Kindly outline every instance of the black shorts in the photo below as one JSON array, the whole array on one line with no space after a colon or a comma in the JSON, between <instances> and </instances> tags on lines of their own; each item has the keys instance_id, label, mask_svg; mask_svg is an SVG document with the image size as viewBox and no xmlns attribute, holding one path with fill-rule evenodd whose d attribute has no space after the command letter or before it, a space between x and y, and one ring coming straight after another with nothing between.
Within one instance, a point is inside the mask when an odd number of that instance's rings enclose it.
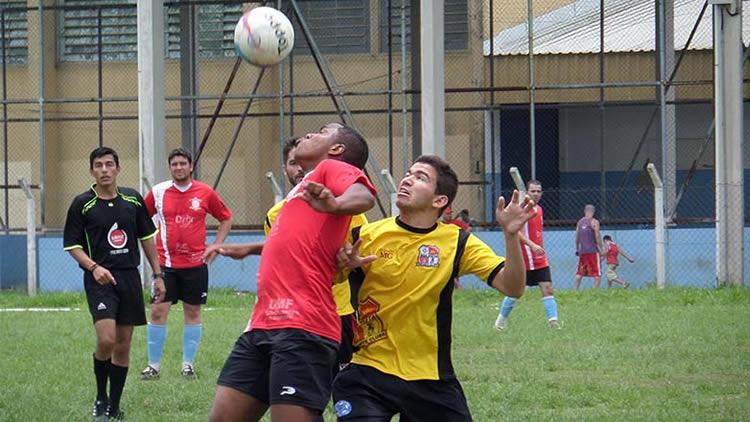
<instances>
[{"instance_id":1,"label":"black shorts","mask_svg":"<svg viewBox=\"0 0 750 422\"><path fill-rule=\"evenodd\" d=\"M425 380L407 381L395 376L384 373L374 368L356 364L351 364L339 373L334 382L333 389L334 407L339 421L390 421L393 415L400 414L400 420L404 422L413 421L471 421L472 418L461 386L457 379L445 380Z\"/></svg>"},{"instance_id":2,"label":"black shorts","mask_svg":"<svg viewBox=\"0 0 750 422\"><path fill-rule=\"evenodd\" d=\"M104 319L114 319L118 325L146 325L146 316L140 275L138 269L118 270L109 269L115 280L116 285L109 284L101 285L96 282L91 272L84 271L84 286L87 298L88 306L94 322Z\"/></svg>"},{"instance_id":3,"label":"black shorts","mask_svg":"<svg viewBox=\"0 0 750 422\"><path fill-rule=\"evenodd\" d=\"M549 267L545 267L540 269L530 270L526 272L526 286L537 286L541 282L551 282L551 273Z\"/></svg>"},{"instance_id":4,"label":"black shorts","mask_svg":"<svg viewBox=\"0 0 750 422\"><path fill-rule=\"evenodd\" d=\"M341 334L342 334L341 343L338 350L337 357L337 363L334 367L333 377L335 377L339 370L345 366L351 361L354 349L353 342L353 335L354 313L340 316L342 329Z\"/></svg>"},{"instance_id":5,"label":"black shorts","mask_svg":"<svg viewBox=\"0 0 750 422\"><path fill-rule=\"evenodd\" d=\"M280 329L276 330L254 330L244 333L240 336L226 361L216 384L228 387L250 395L266 404L289 404L301 406L316 410L322 414L330 398L332 369L336 363L337 343L300 329Z\"/></svg>"},{"instance_id":6,"label":"black shorts","mask_svg":"<svg viewBox=\"0 0 750 422\"><path fill-rule=\"evenodd\" d=\"M164 302L170 302L175 305L179 299L185 303L196 305L202 305L207 303L208 283L208 268L205 264L198 267L182 269L164 268L164 280L166 291Z\"/></svg>"}]
</instances>

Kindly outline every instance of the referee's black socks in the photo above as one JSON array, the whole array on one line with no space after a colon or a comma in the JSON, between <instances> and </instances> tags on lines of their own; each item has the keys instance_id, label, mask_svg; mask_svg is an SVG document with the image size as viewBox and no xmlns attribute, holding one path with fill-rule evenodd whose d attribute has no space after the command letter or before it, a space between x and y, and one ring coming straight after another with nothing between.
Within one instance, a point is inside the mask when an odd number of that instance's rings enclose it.
<instances>
[{"instance_id":1,"label":"referee's black socks","mask_svg":"<svg viewBox=\"0 0 750 422\"><path fill-rule=\"evenodd\" d=\"M110 372L110 395L109 406L112 411L115 412L119 411L119 404L127 376L128 368L127 366L119 366L111 363Z\"/></svg>"},{"instance_id":2,"label":"referee's black socks","mask_svg":"<svg viewBox=\"0 0 750 422\"><path fill-rule=\"evenodd\" d=\"M94 371L96 379L97 389L97 395L96 400L107 402L107 381L110 373L111 359L103 360L98 360L95 354L93 355L94 367Z\"/></svg>"}]
</instances>

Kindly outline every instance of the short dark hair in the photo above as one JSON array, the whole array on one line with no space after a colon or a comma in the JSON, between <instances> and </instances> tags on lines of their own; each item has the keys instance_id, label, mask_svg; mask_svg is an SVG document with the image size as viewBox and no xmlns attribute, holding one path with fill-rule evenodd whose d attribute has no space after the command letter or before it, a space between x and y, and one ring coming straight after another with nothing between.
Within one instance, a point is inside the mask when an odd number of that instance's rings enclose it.
<instances>
[{"instance_id":1,"label":"short dark hair","mask_svg":"<svg viewBox=\"0 0 750 422\"><path fill-rule=\"evenodd\" d=\"M98 147L91 152L89 157L90 165L90 169L93 170L93 165L95 160L106 155L112 155L114 159L116 165L119 169L119 157L115 150L111 148L107 147Z\"/></svg>"},{"instance_id":2,"label":"short dark hair","mask_svg":"<svg viewBox=\"0 0 750 422\"><path fill-rule=\"evenodd\" d=\"M539 181L535 179L531 179L533 180L529 180L526 185L526 188L529 189L529 186L533 184L534 185L538 185L536 186L542 187L542 183Z\"/></svg>"},{"instance_id":3,"label":"short dark hair","mask_svg":"<svg viewBox=\"0 0 750 422\"><path fill-rule=\"evenodd\" d=\"M446 195L448 198L448 203L440 211L441 216L445 209L451 205L456 196L458 187L458 178L455 172L447 161L435 155L422 155L415 160L415 163L424 163L429 165L434 168L437 174L437 180L435 193L439 195Z\"/></svg>"},{"instance_id":4,"label":"short dark hair","mask_svg":"<svg viewBox=\"0 0 750 422\"><path fill-rule=\"evenodd\" d=\"M604 241L610 240L610 241L612 240L611 236L607 235L606 234L603 238Z\"/></svg>"},{"instance_id":5,"label":"short dark hair","mask_svg":"<svg viewBox=\"0 0 750 422\"><path fill-rule=\"evenodd\" d=\"M354 129L346 125L340 125L342 126L337 128L335 142L345 145L345 151L341 156L341 160L363 170L369 157L369 148L364 138Z\"/></svg>"},{"instance_id":6,"label":"short dark hair","mask_svg":"<svg viewBox=\"0 0 750 422\"><path fill-rule=\"evenodd\" d=\"M290 138L285 141L283 146L282 153L284 163L286 164L289 155L292 149L296 147L298 143L299 139L300 138L295 137L291 138Z\"/></svg>"},{"instance_id":7,"label":"short dark hair","mask_svg":"<svg viewBox=\"0 0 750 422\"><path fill-rule=\"evenodd\" d=\"M171 160L175 157L180 156L186 158L191 165L192 163L192 154L186 149L181 147L179 148L173 149L168 156L168 164L171 164Z\"/></svg>"}]
</instances>

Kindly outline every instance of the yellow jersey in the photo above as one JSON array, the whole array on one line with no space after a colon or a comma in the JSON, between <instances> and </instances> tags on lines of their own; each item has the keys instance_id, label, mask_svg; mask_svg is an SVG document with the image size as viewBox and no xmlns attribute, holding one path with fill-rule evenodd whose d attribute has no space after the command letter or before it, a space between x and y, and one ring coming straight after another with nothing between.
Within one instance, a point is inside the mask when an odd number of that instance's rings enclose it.
<instances>
[{"instance_id":1,"label":"yellow jersey","mask_svg":"<svg viewBox=\"0 0 750 422\"><path fill-rule=\"evenodd\" d=\"M354 335L354 345L360 349L353 356L352 363L370 366L405 380L442 380L455 378L451 357L452 296L454 277L471 273L490 282L503 267L505 259L495 254L491 248L474 235L461 231L456 225L439 223L428 229L412 228L396 218L387 218L352 230L351 240L361 239L360 256L376 255L377 259L361 268L351 271L349 279L358 301L358 320Z\"/></svg>"},{"instance_id":2,"label":"yellow jersey","mask_svg":"<svg viewBox=\"0 0 750 422\"><path fill-rule=\"evenodd\" d=\"M333 283L332 290L337 309L338 315L348 315L354 312L351 302L351 294L349 282L344 274L338 273ZM264 232L267 237L271 228L286 200L283 200L276 203L267 213L264 225ZM359 227L368 222L365 214L360 214L352 216L349 231L353 230L354 228Z\"/></svg>"}]
</instances>

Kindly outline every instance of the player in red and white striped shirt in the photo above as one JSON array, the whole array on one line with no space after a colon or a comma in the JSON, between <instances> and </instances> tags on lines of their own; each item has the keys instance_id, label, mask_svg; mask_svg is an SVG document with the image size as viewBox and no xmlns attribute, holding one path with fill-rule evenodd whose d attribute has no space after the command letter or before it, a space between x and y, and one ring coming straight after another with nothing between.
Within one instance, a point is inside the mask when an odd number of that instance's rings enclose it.
<instances>
[{"instance_id":1,"label":"player in red and white striped shirt","mask_svg":"<svg viewBox=\"0 0 750 422\"><path fill-rule=\"evenodd\" d=\"M557 329L561 327L558 317L556 300L554 298L549 264L543 245L543 210L539 203L542 196L542 183L536 180L532 180L527 183L527 195L537 204L534 209L536 216L530 219L519 234L522 247L522 254L526 268L526 286L539 286L542 296L542 301L550 327ZM501 304L500 311L495 323L496 329L503 330L506 326L506 322L518 298L506 296Z\"/></svg>"},{"instance_id":2,"label":"player in red and white striped shirt","mask_svg":"<svg viewBox=\"0 0 750 422\"><path fill-rule=\"evenodd\" d=\"M214 243L223 243L230 230L232 213L215 191L208 185L192 178L193 165L191 153L181 147L170 152L168 160L172 179L155 185L145 196L144 201L149 214L154 217L158 226L157 246L161 265L165 272L166 298L162 303L156 303L151 305L151 318L148 328L148 366L140 373L143 380L159 378L160 362L167 331L166 323L170 307L180 299L183 303L184 316L183 341L183 358L182 375L187 378L195 378L194 361L202 333L201 308L207 301L208 289L208 264L216 255L210 256L204 263L203 256L206 246L206 215L210 214L220 222Z\"/></svg>"}]
</instances>

